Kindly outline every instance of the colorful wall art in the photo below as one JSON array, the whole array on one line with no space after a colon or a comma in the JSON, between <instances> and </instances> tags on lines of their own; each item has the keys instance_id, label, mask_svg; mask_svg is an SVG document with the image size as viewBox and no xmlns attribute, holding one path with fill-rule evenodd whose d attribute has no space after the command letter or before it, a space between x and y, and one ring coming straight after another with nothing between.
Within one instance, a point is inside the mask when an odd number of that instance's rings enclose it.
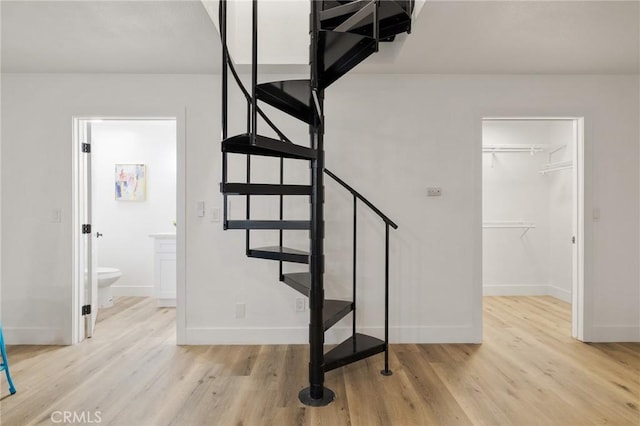
<instances>
[{"instance_id":1,"label":"colorful wall art","mask_svg":"<svg viewBox=\"0 0 640 426\"><path fill-rule=\"evenodd\" d=\"M143 164L116 164L115 169L115 199L119 201L145 201L146 195L146 166Z\"/></svg>"}]
</instances>

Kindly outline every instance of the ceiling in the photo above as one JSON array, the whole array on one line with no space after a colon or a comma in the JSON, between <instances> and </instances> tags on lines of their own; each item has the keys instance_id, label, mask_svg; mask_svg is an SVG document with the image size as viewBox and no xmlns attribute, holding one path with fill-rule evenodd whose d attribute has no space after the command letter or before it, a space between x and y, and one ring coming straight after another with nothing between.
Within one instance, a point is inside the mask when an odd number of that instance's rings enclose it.
<instances>
[{"instance_id":1,"label":"ceiling","mask_svg":"<svg viewBox=\"0 0 640 426\"><path fill-rule=\"evenodd\" d=\"M614 74L640 73L640 1L506 1L427 1L410 35L399 49L384 45L382 51L363 64L361 71L368 72L495 74Z\"/></svg>"},{"instance_id":2,"label":"ceiling","mask_svg":"<svg viewBox=\"0 0 640 426\"><path fill-rule=\"evenodd\" d=\"M640 1L505 1L428 1L414 24L413 33L400 43L383 44L379 52L357 68L358 73L443 73L466 74L498 73L599 74L640 74ZM216 29L200 1L2 1L2 72L203 73L219 73L220 46Z\"/></svg>"},{"instance_id":3,"label":"ceiling","mask_svg":"<svg viewBox=\"0 0 640 426\"><path fill-rule=\"evenodd\" d=\"M2 12L2 72L13 72L146 73L206 73L219 72L220 44L217 32L200 1L9 1L1 0Z\"/></svg>"}]
</instances>

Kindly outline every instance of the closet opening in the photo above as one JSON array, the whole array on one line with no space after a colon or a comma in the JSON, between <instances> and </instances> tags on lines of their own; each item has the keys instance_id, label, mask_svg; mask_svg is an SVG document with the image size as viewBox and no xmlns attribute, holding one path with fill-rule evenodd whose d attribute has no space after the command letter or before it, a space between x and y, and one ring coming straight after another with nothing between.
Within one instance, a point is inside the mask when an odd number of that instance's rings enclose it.
<instances>
[{"instance_id":1,"label":"closet opening","mask_svg":"<svg viewBox=\"0 0 640 426\"><path fill-rule=\"evenodd\" d=\"M535 321L537 327L555 334L583 339L583 255L583 122L582 118L484 118L482 124L482 245L483 293L485 316L492 315L492 306L508 313L500 322L508 326L510 321Z\"/></svg>"}]
</instances>

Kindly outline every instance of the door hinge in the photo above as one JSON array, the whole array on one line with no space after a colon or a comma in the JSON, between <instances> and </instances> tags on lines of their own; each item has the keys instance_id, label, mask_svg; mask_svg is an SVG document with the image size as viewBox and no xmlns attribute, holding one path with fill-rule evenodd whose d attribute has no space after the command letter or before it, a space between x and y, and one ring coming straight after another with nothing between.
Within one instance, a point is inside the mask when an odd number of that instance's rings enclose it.
<instances>
[{"instance_id":1,"label":"door hinge","mask_svg":"<svg viewBox=\"0 0 640 426\"><path fill-rule=\"evenodd\" d=\"M84 153L90 153L91 151L91 144L87 143L82 143L82 147L81 145L82 151Z\"/></svg>"},{"instance_id":2,"label":"door hinge","mask_svg":"<svg viewBox=\"0 0 640 426\"><path fill-rule=\"evenodd\" d=\"M82 234L91 234L91 224L83 224L82 227Z\"/></svg>"},{"instance_id":3,"label":"door hinge","mask_svg":"<svg viewBox=\"0 0 640 426\"><path fill-rule=\"evenodd\" d=\"M575 244L576 242L576 237L574 236L572 236L572 243Z\"/></svg>"},{"instance_id":4,"label":"door hinge","mask_svg":"<svg viewBox=\"0 0 640 426\"><path fill-rule=\"evenodd\" d=\"M83 305L82 308L82 316L91 314L91 305Z\"/></svg>"}]
</instances>

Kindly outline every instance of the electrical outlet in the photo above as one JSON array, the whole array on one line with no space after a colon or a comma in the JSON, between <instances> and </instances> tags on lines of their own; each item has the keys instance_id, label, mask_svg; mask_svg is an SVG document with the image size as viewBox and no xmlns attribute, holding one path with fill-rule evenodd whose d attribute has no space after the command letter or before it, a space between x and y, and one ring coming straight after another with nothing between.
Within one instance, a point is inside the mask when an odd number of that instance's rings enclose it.
<instances>
[{"instance_id":1,"label":"electrical outlet","mask_svg":"<svg viewBox=\"0 0 640 426\"><path fill-rule=\"evenodd\" d=\"M442 194L442 189L439 187L430 187L428 188L427 189L427 195L431 197L437 196L441 196Z\"/></svg>"},{"instance_id":2,"label":"electrical outlet","mask_svg":"<svg viewBox=\"0 0 640 426\"><path fill-rule=\"evenodd\" d=\"M245 318L246 312L246 307L245 303L236 303L236 318L239 319Z\"/></svg>"},{"instance_id":3,"label":"electrical outlet","mask_svg":"<svg viewBox=\"0 0 640 426\"><path fill-rule=\"evenodd\" d=\"M298 312L304 312L305 310L305 299L303 298L296 298L295 303L295 311Z\"/></svg>"}]
</instances>

